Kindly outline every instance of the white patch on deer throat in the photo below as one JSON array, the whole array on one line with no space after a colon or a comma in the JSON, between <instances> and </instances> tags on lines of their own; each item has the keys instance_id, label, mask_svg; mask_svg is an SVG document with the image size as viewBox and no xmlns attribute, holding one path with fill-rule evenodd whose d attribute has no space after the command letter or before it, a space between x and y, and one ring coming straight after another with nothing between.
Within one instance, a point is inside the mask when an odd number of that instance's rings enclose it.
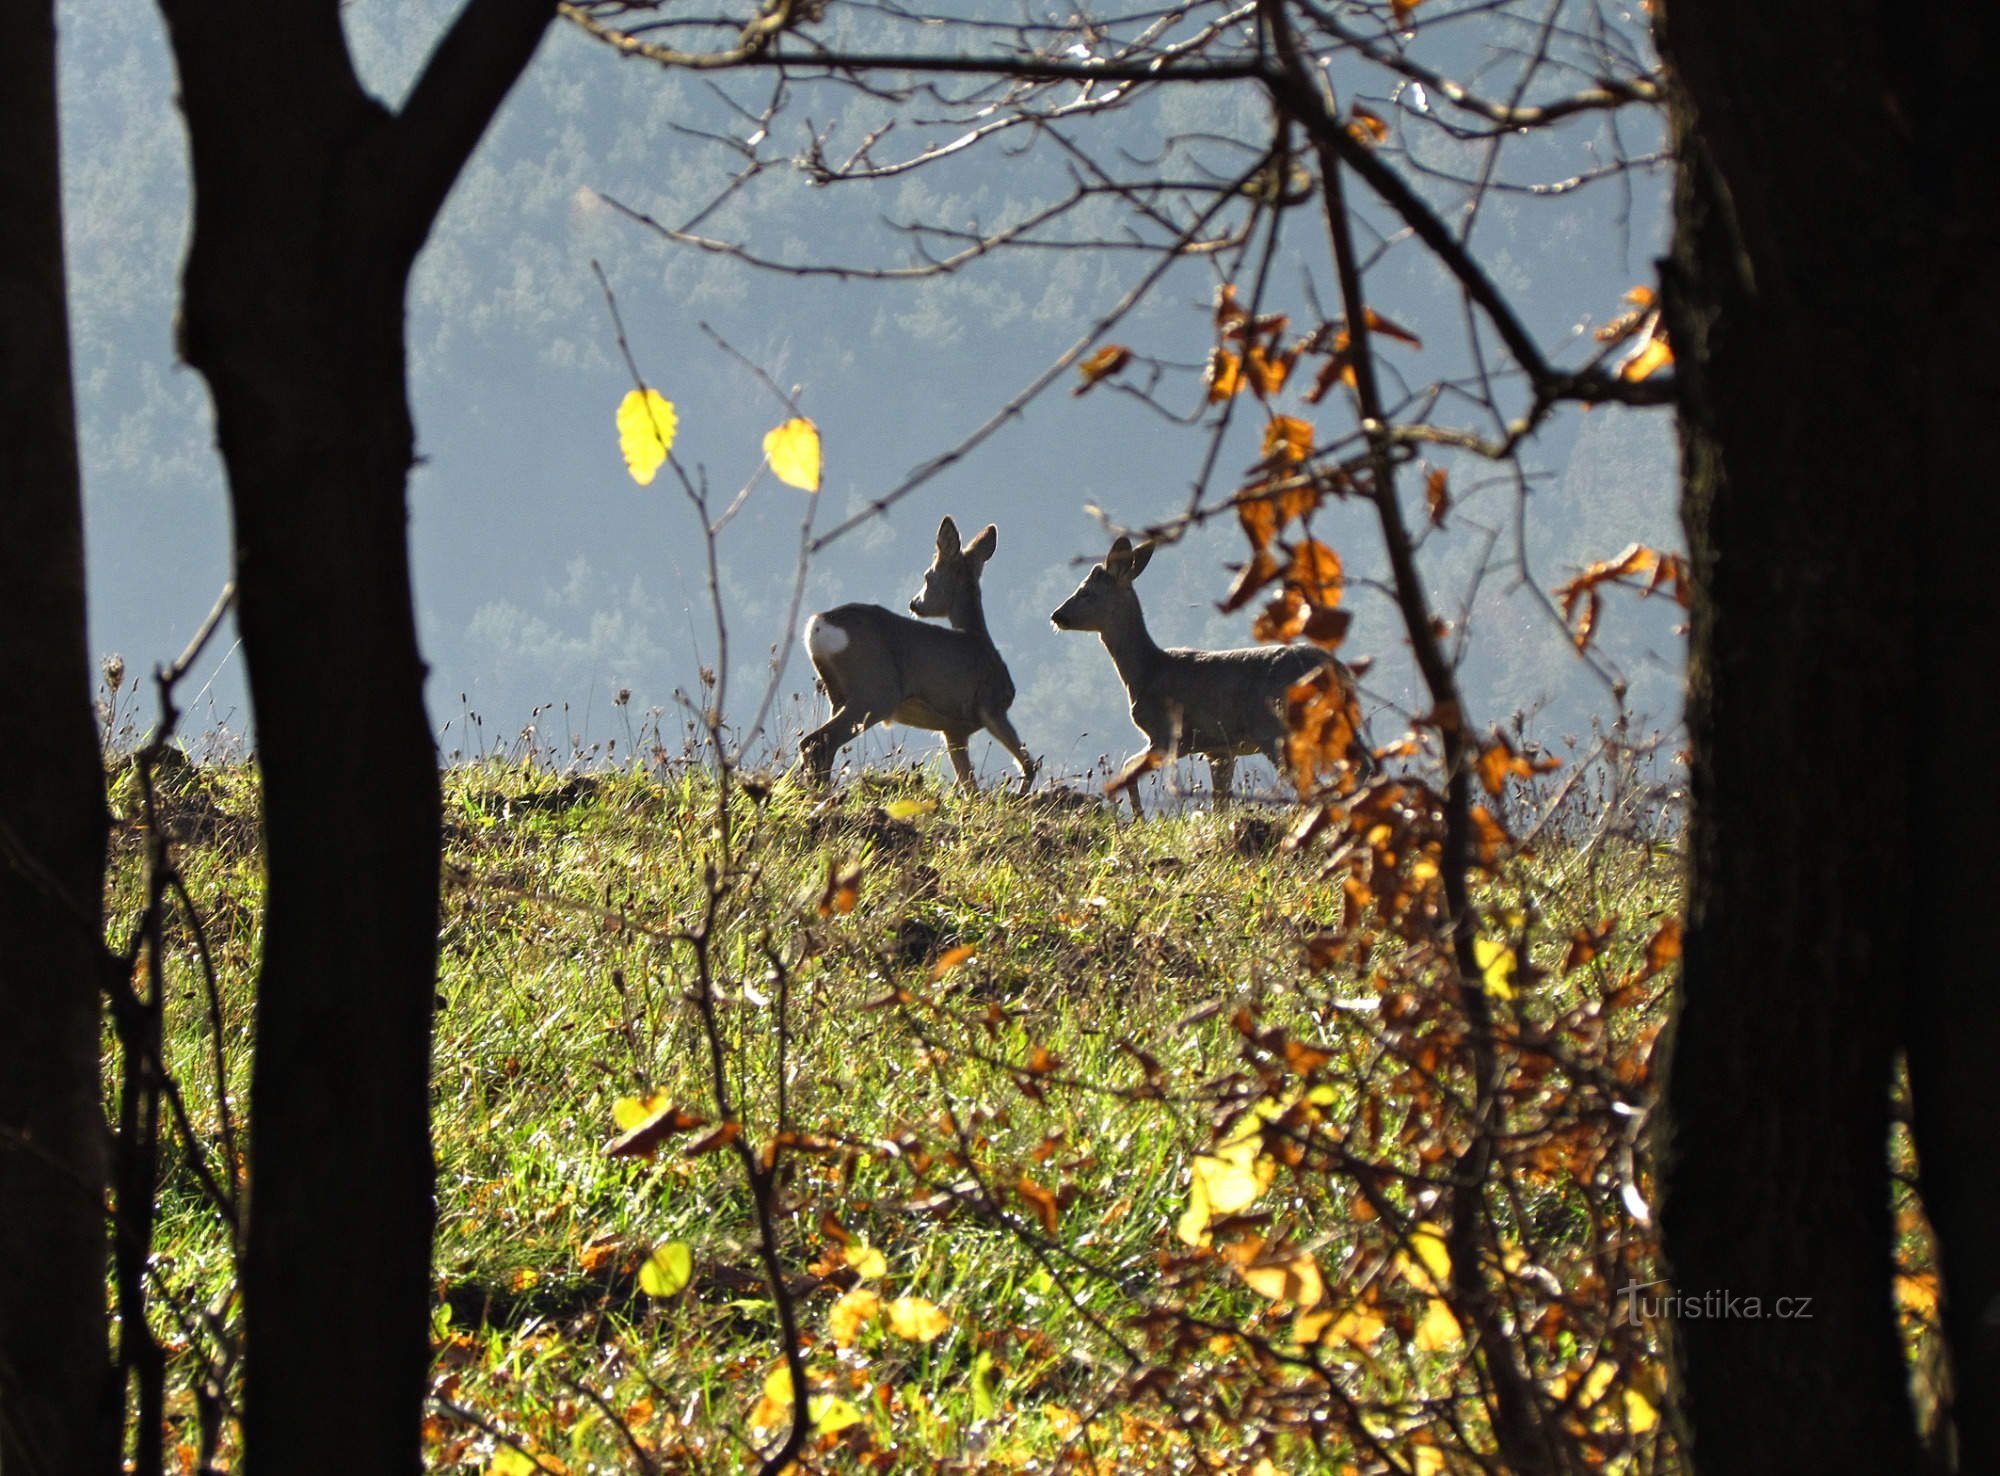
<instances>
[{"instance_id":1,"label":"white patch on deer throat","mask_svg":"<svg viewBox=\"0 0 2000 1476\"><path fill-rule=\"evenodd\" d=\"M834 655L846 649L850 642L848 633L818 613L810 618L805 633L805 643L810 654L815 658Z\"/></svg>"}]
</instances>

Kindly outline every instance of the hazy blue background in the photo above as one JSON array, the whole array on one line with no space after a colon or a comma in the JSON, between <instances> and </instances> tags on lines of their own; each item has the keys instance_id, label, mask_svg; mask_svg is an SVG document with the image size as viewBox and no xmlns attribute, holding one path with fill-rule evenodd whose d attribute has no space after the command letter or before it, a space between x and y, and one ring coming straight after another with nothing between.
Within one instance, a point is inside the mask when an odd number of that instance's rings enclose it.
<instances>
[{"instance_id":1,"label":"hazy blue background","mask_svg":"<svg viewBox=\"0 0 2000 1476\"><path fill-rule=\"evenodd\" d=\"M882 493L986 419L1117 300L1145 263L1133 252L1003 254L947 279L895 284L777 277L656 237L601 203L599 191L663 220L683 218L716 191L733 156L681 130L749 132L703 80L621 60L559 25L463 177L417 270L410 309L411 380L423 462L411 482L416 584L434 722L445 751L510 744L533 721L545 747L628 739L657 707L676 748L682 720L673 698L716 653L692 516L666 476L642 491L623 472L611 417L629 383L590 264L599 259L615 288L642 371L680 410L678 454L726 499L758 468L760 439L784 407L696 326L703 322L801 396L826 438L822 528ZM142 0L72 0L60 7L68 241L90 553L91 641L140 672L178 652L228 575L227 510L204 385L173 353L173 306L188 210L185 147L160 21ZM1107 541L1085 506L1137 527L1184 504L1207 438L1107 389L1073 398L1070 376L953 469L816 561L805 609L856 598L902 607L916 587L940 514L1001 530L986 584L992 628L1020 689L1014 716L1030 748L1064 770L1138 746L1108 659L1094 637L1055 633L1046 618ZM1467 680L1482 723L1533 710L1546 740L1584 731L1609 705L1514 570L1516 491L1476 465L1448 460L1460 509L1424 558L1447 614L1478 592ZM911 247L885 221L991 225L1019 216L1062 176L1054 160L988 150L870 187L813 188L795 171L771 169L703 229L786 260L907 264ZM1487 203L1474 241L1544 341L1558 342L1612 316L1663 246L1664 173L1545 200L1501 196ZM1543 589L1634 539L1678 548L1671 424L1663 414L1604 409L1567 414L1531 448L1527 551ZM765 477L723 539L736 711L743 715L779 641L804 496ZM1247 644L1249 619L1215 614L1242 537L1224 522L1161 554L1140 586L1154 633L1166 643ZM1404 244L1369 277L1375 307L1426 337L1426 355L1386 346L1414 384L1456 370L1462 309L1437 269ZM1610 597L1605 648L1654 726L1678 720L1681 643L1670 603ZM357 0L344 11L357 60L377 93L397 101L451 9L432 0ZM1188 365L1206 353L1215 265L1196 261L1176 270L1112 339ZM1260 96L1241 87L1179 93L1120 119L1109 137L1131 149L1174 134L1263 131ZM1390 603L1362 586L1347 655L1377 657L1370 694L1391 709L1414 700ZM234 632L226 632L185 693L201 696L189 725L251 730ZM808 118L850 144L882 109L842 93L797 99L766 151L796 151ZM1313 202L1272 275L1274 295L1301 312L1305 282L1333 302ZM1322 528L1359 576L1380 568L1364 509L1335 509ZM779 714L785 742L824 713L802 653L794 653ZM1246 401L1210 492L1217 498L1255 457L1256 416ZM1601 139L1582 133L1572 156L1527 157L1527 171L1558 177L1602 162ZM343 726L341 693L326 693L327 742L369 743ZM1183 414L1201 402L1191 373L1160 391ZM999 774L1005 757L983 736L973 748L984 773ZM1314 415L1323 432L1346 428L1334 395ZM726 83L740 100L763 96L770 79Z\"/></svg>"}]
</instances>

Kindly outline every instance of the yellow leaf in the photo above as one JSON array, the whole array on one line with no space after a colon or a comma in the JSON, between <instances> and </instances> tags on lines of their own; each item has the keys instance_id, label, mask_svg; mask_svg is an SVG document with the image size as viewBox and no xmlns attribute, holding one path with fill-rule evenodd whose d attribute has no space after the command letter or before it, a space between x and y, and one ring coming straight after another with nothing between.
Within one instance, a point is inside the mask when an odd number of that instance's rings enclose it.
<instances>
[{"instance_id":1,"label":"yellow leaf","mask_svg":"<svg viewBox=\"0 0 2000 1476\"><path fill-rule=\"evenodd\" d=\"M1442 1476L1446 1469L1444 1453L1433 1445L1415 1445L1410 1452L1410 1465L1414 1476Z\"/></svg>"},{"instance_id":2,"label":"yellow leaf","mask_svg":"<svg viewBox=\"0 0 2000 1476\"><path fill-rule=\"evenodd\" d=\"M856 1287L841 1296L828 1311L828 1330L837 1347L845 1348L853 1346L865 1326L877 1316L880 1310L880 1299L877 1293L865 1287Z\"/></svg>"},{"instance_id":3,"label":"yellow leaf","mask_svg":"<svg viewBox=\"0 0 2000 1476\"><path fill-rule=\"evenodd\" d=\"M810 419L794 418L767 433L763 441L764 454L775 476L789 485L810 492L818 492L821 484L821 450L819 432Z\"/></svg>"},{"instance_id":4,"label":"yellow leaf","mask_svg":"<svg viewBox=\"0 0 2000 1476\"><path fill-rule=\"evenodd\" d=\"M898 1337L911 1342L930 1343L947 1331L951 1324L948 1314L925 1298L906 1295L889 1303L886 1309L889 1328Z\"/></svg>"},{"instance_id":5,"label":"yellow leaf","mask_svg":"<svg viewBox=\"0 0 2000 1476\"><path fill-rule=\"evenodd\" d=\"M763 1383L760 1398L749 1418L749 1424L755 1427L772 1428L785 1421L793 1404L794 1393L788 1366L781 1360L767 1376Z\"/></svg>"},{"instance_id":6,"label":"yellow leaf","mask_svg":"<svg viewBox=\"0 0 2000 1476\"><path fill-rule=\"evenodd\" d=\"M1633 1434L1642 1434L1654 1428L1658 1422L1658 1414L1653 1404L1639 1391L1627 1388L1624 1392L1627 1430Z\"/></svg>"},{"instance_id":7,"label":"yellow leaf","mask_svg":"<svg viewBox=\"0 0 2000 1476\"><path fill-rule=\"evenodd\" d=\"M1347 1342L1362 1350L1370 1348L1386 1330L1386 1321L1373 1313L1357 1307L1340 1316L1324 1334L1327 1343Z\"/></svg>"},{"instance_id":8,"label":"yellow leaf","mask_svg":"<svg viewBox=\"0 0 2000 1476\"><path fill-rule=\"evenodd\" d=\"M629 391L620 403L616 417L621 452L635 482L643 487L650 484L672 447L677 429L677 416L673 405L653 389Z\"/></svg>"},{"instance_id":9,"label":"yellow leaf","mask_svg":"<svg viewBox=\"0 0 2000 1476\"><path fill-rule=\"evenodd\" d=\"M1262 1151L1262 1124L1283 1114L1287 1106L1272 1098L1264 1098L1211 1154L1197 1155L1192 1164L1189 1207L1177 1223L1177 1234L1185 1243L1198 1246L1206 1242L1209 1224L1215 1217L1235 1214L1248 1207L1267 1189L1275 1176L1276 1166Z\"/></svg>"},{"instance_id":10,"label":"yellow leaf","mask_svg":"<svg viewBox=\"0 0 2000 1476\"><path fill-rule=\"evenodd\" d=\"M1409 1254L1398 1253L1396 1260L1397 1268L1408 1282L1420 1291L1435 1294L1441 1291L1451 1275L1451 1259L1439 1226L1424 1221L1414 1228L1409 1237L1407 1247Z\"/></svg>"},{"instance_id":11,"label":"yellow leaf","mask_svg":"<svg viewBox=\"0 0 2000 1476\"><path fill-rule=\"evenodd\" d=\"M614 1102L613 1113L615 1125L622 1131L628 1131L644 1122L669 1104L667 1093L659 1092L647 1097L623 1097Z\"/></svg>"},{"instance_id":12,"label":"yellow leaf","mask_svg":"<svg viewBox=\"0 0 2000 1476\"><path fill-rule=\"evenodd\" d=\"M883 807L886 814L892 819L906 821L922 814L934 811L937 807L937 800L927 799L902 799L891 801Z\"/></svg>"},{"instance_id":13,"label":"yellow leaf","mask_svg":"<svg viewBox=\"0 0 2000 1476\"><path fill-rule=\"evenodd\" d=\"M1512 1000L1516 993L1513 983L1518 964L1514 949L1504 944L1484 938L1478 938L1474 940L1475 956L1482 972L1482 979L1486 993L1495 999Z\"/></svg>"},{"instance_id":14,"label":"yellow leaf","mask_svg":"<svg viewBox=\"0 0 2000 1476\"><path fill-rule=\"evenodd\" d=\"M1462 1335L1458 1321L1447 1304L1441 1299L1433 1298L1427 1304L1424 1315L1416 1330L1415 1345L1419 1351L1437 1351L1460 1341Z\"/></svg>"},{"instance_id":15,"label":"yellow leaf","mask_svg":"<svg viewBox=\"0 0 2000 1476\"><path fill-rule=\"evenodd\" d=\"M639 1277L641 1290L649 1296L660 1298L672 1296L686 1286L691 1277L692 1264L690 1248L685 1242L663 1243L653 1251L641 1268Z\"/></svg>"},{"instance_id":16,"label":"yellow leaf","mask_svg":"<svg viewBox=\"0 0 2000 1476\"><path fill-rule=\"evenodd\" d=\"M853 1403L836 1395L814 1395L808 1399L808 1409L815 1434L823 1435L832 1434L861 1422L863 1416Z\"/></svg>"},{"instance_id":17,"label":"yellow leaf","mask_svg":"<svg viewBox=\"0 0 2000 1476\"><path fill-rule=\"evenodd\" d=\"M859 1241L843 1249L843 1260L863 1280L880 1278L887 1273L886 1259L880 1250L866 1243Z\"/></svg>"},{"instance_id":18,"label":"yellow leaf","mask_svg":"<svg viewBox=\"0 0 2000 1476\"><path fill-rule=\"evenodd\" d=\"M496 1448L487 1469L488 1476L537 1476L539 1468L534 1458L512 1445Z\"/></svg>"},{"instance_id":19,"label":"yellow leaf","mask_svg":"<svg viewBox=\"0 0 2000 1476\"><path fill-rule=\"evenodd\" d=\"M1295 1307L1306 1310L1318 1304L1325 1296L1324 1282L1314 1257L1302 1251L1288 1260L1243 1268L1240 1274L1253 1290L1273 1302L1287 1300Z\"/></svg>"}]
</instances>

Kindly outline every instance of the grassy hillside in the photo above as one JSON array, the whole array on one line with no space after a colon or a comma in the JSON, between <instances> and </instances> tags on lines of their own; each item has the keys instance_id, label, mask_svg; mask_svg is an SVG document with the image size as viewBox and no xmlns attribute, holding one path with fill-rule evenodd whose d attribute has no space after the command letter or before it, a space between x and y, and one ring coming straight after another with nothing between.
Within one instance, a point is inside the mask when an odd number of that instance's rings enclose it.
<instances>
[{"instance_id":1,"label":"grassy hillside","mask_svg":"<svg viewBox=\"0 0 2000 1476\"><path fill-rule=\"evenodd\" d=\"M737 789L724 819L706 775L569 774L491 763L446 774L447 865L435 1047L437 1362L427 1448L435 1470L743 1469L790 1418L780 1330L744 1163L780 1162L771 1221L815 1394L812 1463L836 1469L1163 1469L1196 1461L1274 1470L1382 1468L1381 1441L1409 1471L1457 1469L1453 1438L1479 1444L1480 1377L1447 1306L1439 1194L1465 1145L1452 1095L1455 1027L1421 949L1383 932L1364 949L1326 947L1353 907L1350 869L1316 847L1286 848L1283 811L1193 812L1137 825L1103 811L942 792L915 774L859 782L829 803L786 782ZM1499 1191L1513 1247L1493 1251L1533 1368L1615 1466L1654 1459L1641 1328L1625 1341L1563 1305L1609 1301L1614 1276L1648 1264L1644 1235L1611 1246L1604 1227L1651 1184L1605 1112L1643 1098L1646 1054L1662 1013L1658 980L1637 988L1646 942L1677 905L1677 860L1662 846L1598 831L1581 808L1567 838L1511 864L1487 901L1494 936L1517 950L1492 979L1528 1095L1511 1129L1526 1168ZM260 887L253 775L206 767L170 776L158 811L200 914L171 921L167 1058L212 1173L242 1151ZM178 1143L169 1145L156 1264L157 1325L176 1358L173 1414L193 1447L204 1376L230 1391L230 1237ZM133 917L141 895L144 824L130 777L121 781L113 916ZM622 1122L684 1114L652 1157L608 1155ZM213 961L233 1139L224 1141L201 951ZM1571 934L1615 918L1603 950L1579 965Z\"/></svg>"}]
</instances>

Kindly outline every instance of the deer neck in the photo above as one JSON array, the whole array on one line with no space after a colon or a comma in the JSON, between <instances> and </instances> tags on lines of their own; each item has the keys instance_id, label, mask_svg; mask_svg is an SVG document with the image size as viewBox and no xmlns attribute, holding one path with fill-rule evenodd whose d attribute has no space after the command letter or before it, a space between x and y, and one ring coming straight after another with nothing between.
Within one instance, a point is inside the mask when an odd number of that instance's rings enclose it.
<instances>
[{"instance_id":1,"label":"deer neck","mask_svg":"<svg viewBox=\"0 0 2000 1476\"><path fill-rule=\"evenodd\" d=\"M1141 609L1135 598L1127 611L1121 608L1117 617L1100 632L1101 639L1128 691L1137 694L1145 688L1158 662L1161 650L1153 640L1146 626Z\"/></svg>"},{"instance_id":2,"label":"deer neck","mask_svg":"<svg viewBox=\"0 0 2000 1476\"><path fill-rule=\"evenodd\" d=\"M955 593L947 618L953 628L972 637L982 645L990 647L992 643L983 610L983 602L980 589L975 581L962 587Z\"/></svg>"}]
</instances>

